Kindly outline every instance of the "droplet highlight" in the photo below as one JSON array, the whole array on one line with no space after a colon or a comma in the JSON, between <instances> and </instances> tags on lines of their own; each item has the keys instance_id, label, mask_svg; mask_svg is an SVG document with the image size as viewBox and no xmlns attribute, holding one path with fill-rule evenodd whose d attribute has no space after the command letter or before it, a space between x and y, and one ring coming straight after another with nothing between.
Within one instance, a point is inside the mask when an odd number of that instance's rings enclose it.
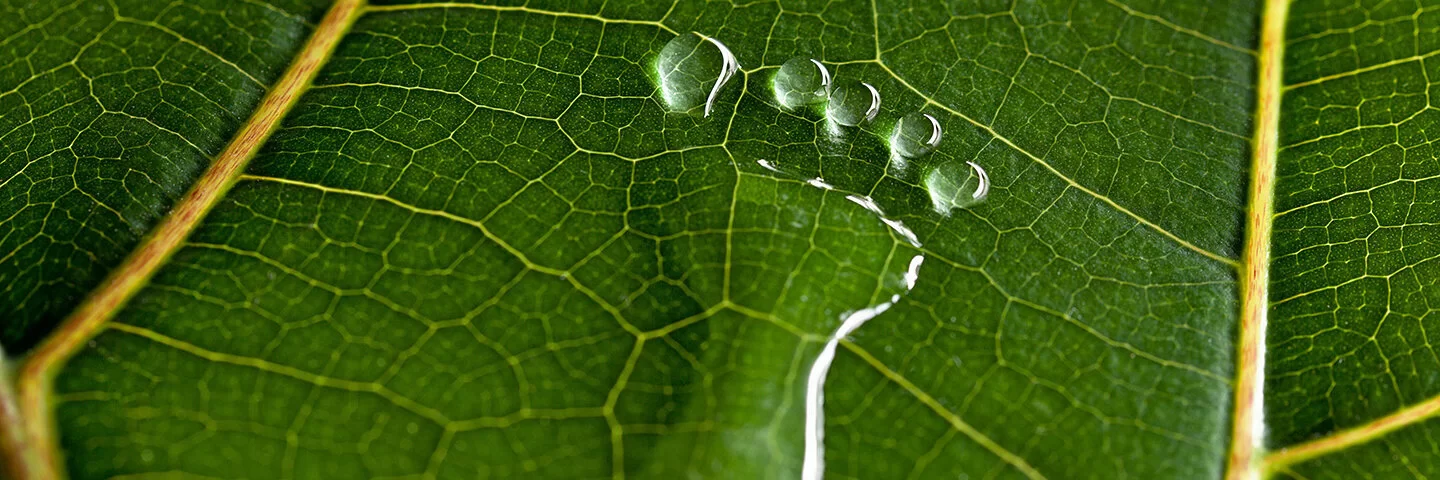
<instances>
[{"instance_id":1,"label":"droplet highlight","mask_svg":"<svg viewBox=\"0 0 1440 480\"><path fill-rule=\"evenodd\" d=\"M778 102L787 108L795 108L822 102L828 97L831 79L828 69L819 60L803 57L795 57L783 63L771 82Z\"/></svg>"},{"instance_id":2,"label":"droplet highlight","mask_svg":"<svg viewBox=\"0 0 1440 480\"><path fill-rule=\"evenodd\" d=\"M953 209L970 207L984 201L990 188L990 180L985 170L977 164L968 161L963 163L953 162L940 165L926 175L924 182L936 211L947 216Z\"/></svg>"},{"instance_id":3,"label":"droplet highlight","mask_svg":"<svg viewBox=\"0 0 1440 480\"><path fill-rule=\"evenodd\" d=\"M892 153L900 157L911 158L922 156L934 151L941 141L943 133L939 121L933 116L916 112L903 116L896 125L890 144Z\"/></svg>"},{"instance_id":4,"label":"droplet highlight","mask_svg":"<svg viewBox=\"0 0 1440 480\"><path fill-rule=\"evenodd\" d=\"M672 111L687 112L703 106L703 116L709 116L722 89L740 69L738 61L732 52L721 42L711 37L694 32L678 36L667 43L660 52L656 66L663 100Z\"/></svg>"},{"instance_id":5,"label":"droplet highlight","mask_svg":"<svg viewBox=\"0 0 1440 480\"><path fill-rule=\"evenodd\" d=\"M868 83L853 81L838 84L831 92L827 112L827 116L836 123L843 126L857 126L874 119L880 108L881 99L878 90Z\"/></svg>"}]
</instances>

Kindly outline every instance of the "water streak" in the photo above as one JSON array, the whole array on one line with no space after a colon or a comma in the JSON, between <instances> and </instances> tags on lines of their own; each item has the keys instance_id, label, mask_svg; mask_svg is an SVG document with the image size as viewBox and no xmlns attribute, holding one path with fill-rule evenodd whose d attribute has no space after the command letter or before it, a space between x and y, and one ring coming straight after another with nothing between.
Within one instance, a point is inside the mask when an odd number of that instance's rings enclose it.
<instances>
[{"instance_id":1,"label":"water streak","mask_svg":"<svg viewBox=\"0 0 1440 480\"><path fill-rule=\"evenodd\" d=\"M805 450L802 466L802 480L821 480L824 472L824 453L823 440L824 434L823 389L840 341L854 332L868 321L890 309L901 299L902 294L895 294L890 297L889 301L851 313L842 322L840 326L830 337L812 366L807 381L806 413ZM919 269L925 258L922 254L916 254L911 260L904 278L907 292L913 289L918 278Z\"/></svg>"}]
</instances>

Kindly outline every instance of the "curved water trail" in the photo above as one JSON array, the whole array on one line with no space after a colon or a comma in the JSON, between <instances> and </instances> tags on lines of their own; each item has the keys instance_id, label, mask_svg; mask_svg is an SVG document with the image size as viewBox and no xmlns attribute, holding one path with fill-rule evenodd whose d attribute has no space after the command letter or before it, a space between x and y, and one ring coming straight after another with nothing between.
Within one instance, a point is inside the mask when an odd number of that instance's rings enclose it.
<instances>
[{"instance_id":1,"label":"curved water trail","mask_svg":"<svg viewBox=\"0 0 1440 480\"><path fill-rule=\"evenodd\" d=\"M890 309L915 287L926 255L919 253L912 257L903 276L904 292L892 294L886 301L844 314L841 324L829 337L810 369L807 377L805 407L805 447L802 465L802 480L821 480L824 472L824 386L833 363L840 341L852 334L867 322ZM888 217L872 197L850 194L844 197L871 213L910 245L918 249L922 246L916 234L901 221ZM803 180L807 185L826 190L837 190L820 176ZM755 162L767 170L784 175L791 176L767 160L761 159Z\"/></svg>"},{"instance_id":2,"label":"curved water trail","mask_svg":"<svg viewBox=\"0 0 1440 480\"><path fill-rule=\"evenodd\" d=\"M837 330L832 334L813 364L807 380L805 410L805 452L803 460L802 480L821 480L824 472L824 448L823 441L824 431L823 388L840 341L851 334L868 321L886 311L894 305L902 298L902 294L896 293L888 301L848 314ZM925 258L923 254L916 254L911 260L904 278L907 292L913 288L918 278L918 271Z\"/></svg>"}]
</instances>

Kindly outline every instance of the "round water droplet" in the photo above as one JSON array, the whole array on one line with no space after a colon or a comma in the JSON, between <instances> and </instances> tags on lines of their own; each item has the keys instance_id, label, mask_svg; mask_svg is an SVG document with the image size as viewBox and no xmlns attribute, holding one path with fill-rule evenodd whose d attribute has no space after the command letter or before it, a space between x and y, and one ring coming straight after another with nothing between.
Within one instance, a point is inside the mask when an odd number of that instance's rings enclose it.
<instances>
[{"instance_id":1,"label":"round water droplet","mask_svg":"<svg viewBox=\"0 0 1440 480\"><path fill-rule=\"evenodd\" d=\"M953 162L942 164L928 173L925 178L925 184L935 209L939 213L948 215L953 209L969 207L982 202L988 194L990 181L985 170L977 164L968 161L963 163Z\"/></svg>"},{"instance_id":2,"label":"round water droplet","mask_svg":"<svg viewBox=\"0 0 1440 480\"><path fill-rule=\"evenodd\" d=\"M891 138L891 149L893 154L909 158L918 157L929 153L937 147L942 137L942 130L939 122L932 115L915 112L902 117L896 126Z\"/></svg>"},{"instance_id":3,"label":"round water droplet","mask_svg":"<svg viewBox=\"0 0 1440 480\"><path fill-rule=\"evenodd\" d=\"M827 116L836 123L845 126L856 126L872 120L879 111L881 99L877 90L869 84L862 82L851 81L837 85L831 92L829 103L827 109Z\"/></svg>"},{"instance_id":4,"label":"round water droplet","mask_svg":"<svg viewBox=\"0 0 1440 480\"><path fill-rule=\"evenodd\" d=\"M740 68L737 59L727 47L716 39L697 33L687 33L679 36L667 43L660 52L657 66L662 98L671 110L685 112L703 106L704 116L708 117L721 90Z\"/></svg>"},{"instance_id":5,"label":"round water droplet","mask_svg":"<svg viewBox=\"0 0 1440 480\"><path fill-rule=\"evenodd\" d=\"M803 57L796 57L785 62L776 74L773 80L773 88L778 101L786 107L791 108L818 103L825 100L828 96L831 79L828 70L822 63L814 59Z\"/></svg>"}]
</instances>

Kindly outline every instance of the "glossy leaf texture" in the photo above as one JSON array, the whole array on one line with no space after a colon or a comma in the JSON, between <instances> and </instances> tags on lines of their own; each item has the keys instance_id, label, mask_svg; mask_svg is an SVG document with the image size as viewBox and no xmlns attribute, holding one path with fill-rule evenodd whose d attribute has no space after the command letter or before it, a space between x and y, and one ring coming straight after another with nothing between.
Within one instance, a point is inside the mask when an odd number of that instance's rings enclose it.
<instances>
[{"instance_id":1,"label":"glossy leaf texture","mask_svg":"<svg viewBox=\"0 0 1440 480\"><path fill-rule=\"evenodd\" d=\"M517 4L372 2L233 187L168 262L55 376L55 417L66 469L72 478L167 475L225 478L797 478L801 467L806 370L847 313L894 302L842 345L825 389L827 478L1216 478L1225 473L1237 367L1236 345L1261 9L1251 1L619 2L551 1ZM32 7L28 1L3 2L0 24L0 176L0 294L6 350L26 351L117 265L235 133L323 15L328 3L87 1ZM1364 423L1436 395L1424 321L1434 321L1437 164L1428 141L1433 14L1420 6L1298 3L1291 9L1278 173L1265 412L1274 449ZM656 82L655 59L668 40L692 31L725 42L742 66L707 115L668 112ZM884 98L877 119L856 129L827 123L823 108L786 108L774 97L772 75L793 57L818 58L840 82L868 82ZM1283 469L1301 479L1394 467L1390 452L1432 459L1425 422L1372 442ZM993 183L986 203L935 213L923 173L966 160L985 166ZM920 111L944 125L944 141L925 158L893 160L887 143L897 120ZM905 274L922 257L912 290Z\"/></svg>"},{"instance_id":2,"label":"glossy leaf texture","mask_svg":"<svg viewBox=\"0 0 1440 480\"><path fill-rule=\"evenodd\" d=\"M1432 56L1440 47L1440 14L1435 5L1377 4L1363 10L1338 8L1319 2L1295 2L1290 16L1276 203L1269 369L1266 390L1271 447L1284 448L1340 430L1358 427L1414 405L1432 403L1440 391L1440 362L1430 333L1440 319L1440 166L1432 133L1440 124L1434 98L1440 66ZM1367 443L1287 468L1293 478L1419 478L1437 471L1436 420L1423 420Z\"/></svg>"},{"instance_id":3,"label":"glossy leaf texture","mask_svg":"<svg viewBox=\"0 0 1440 480\"><path fill-rule=\"evenodd\" d=\"M291 59L326 6L319 1L273 1L115 2L85 0L48 2L0 1L0 213L0 303L5 320L0 326L0 346L15 355L30 349L118 264L225 145Z\"/></svg>"}]
</instances>

